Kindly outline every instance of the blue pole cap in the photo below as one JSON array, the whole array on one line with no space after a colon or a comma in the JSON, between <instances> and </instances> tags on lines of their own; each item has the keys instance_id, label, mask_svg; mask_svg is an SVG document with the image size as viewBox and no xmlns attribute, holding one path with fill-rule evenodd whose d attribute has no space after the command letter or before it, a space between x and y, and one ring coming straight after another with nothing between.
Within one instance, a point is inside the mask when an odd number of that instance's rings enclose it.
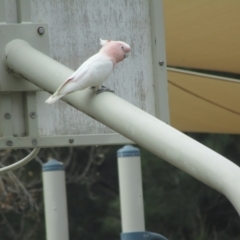
<instances>
[{"instance_id":1,"label":"blue pole cap","mask_svg":"<svg viewBox=\"0 0 240 240\"><path fill-rule=\"evenodd\" d=\"M145 232L133 232L121 233L121 240L166 240L168 239L163 236L159 234L151 232L143 231Z\"/></svg>"},{"instance_id":2,"label":"blue pole cap","mask_svg":"<svg viewBox=\"0 0 240 240\"><path fill-rule=\"evenodd\" d=\"M129 157L140 156L140 150L137 148L130 145L127 145L117 151L117 154L118 158L123 157Z\"/></svg>"},{"instance_id":3,"label":"blue pole cap","mask_svg":"<svg viewBox=\"0 0 240 240\"><path fill-rule=\"evenodd\" d=\"M50 171L63 171L65 169L64 164L54 159L50 159L48 162L42 165L42 170L43 172Z\"/></svg>"}]
</instances>

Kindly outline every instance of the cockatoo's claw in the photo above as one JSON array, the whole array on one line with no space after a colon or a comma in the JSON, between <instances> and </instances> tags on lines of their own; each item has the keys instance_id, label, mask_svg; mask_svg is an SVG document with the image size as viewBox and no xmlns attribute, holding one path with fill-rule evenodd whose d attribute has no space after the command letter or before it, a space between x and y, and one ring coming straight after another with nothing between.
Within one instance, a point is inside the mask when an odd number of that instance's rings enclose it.
<instances>
[{"instance_id":1,"label":"cockatoo's claw","mask_svg":"<svg viewBox=\"0 0 240 240\"><path fill-rule=\"evenodd\" d=\"M102 87L96 91L96 94L99 94L103 92L109 92L116 93L114 91L104 86L100 86Z\"/></svg>"}]
</instances>

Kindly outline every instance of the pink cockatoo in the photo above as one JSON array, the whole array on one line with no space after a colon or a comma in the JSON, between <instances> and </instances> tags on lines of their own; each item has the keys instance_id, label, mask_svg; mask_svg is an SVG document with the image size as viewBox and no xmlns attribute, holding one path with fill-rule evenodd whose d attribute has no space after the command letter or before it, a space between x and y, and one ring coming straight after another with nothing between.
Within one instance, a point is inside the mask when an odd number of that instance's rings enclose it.
<instances>
[{"instance_id":1,"label":"pink cockatoo","mask_svg":"<svg viewBox=\"0 0 240 240\"><path fill-rule=\"evenodd\" d=\"M99 52L88 59L58 88L55 93L48 98L45 102L50 104L53 103L65 95L69 93L74 92L79 90L83 90L90 87L97 90L97 94L104 91L112 91L101 85L106 81L110 75L113 69L116 64L124 59L131 50L130 46L124 42L120 41L116 41L104 40L100 39L100 44L102 47Z\"/></svg>"}]
</instances>

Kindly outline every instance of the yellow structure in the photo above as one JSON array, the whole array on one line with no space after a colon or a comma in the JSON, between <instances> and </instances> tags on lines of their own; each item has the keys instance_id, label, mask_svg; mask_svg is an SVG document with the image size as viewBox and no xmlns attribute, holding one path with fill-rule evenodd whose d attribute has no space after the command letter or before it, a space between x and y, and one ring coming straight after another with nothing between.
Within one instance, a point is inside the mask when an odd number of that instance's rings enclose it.
<instances>
[{"instance_id":1,"label":"yellow structure","mask_svg":"<svg viewBox=\"0 0 240 240\"><path fill-rule=\"evenodd\" d=\"M174 67L200 69L240 74L240 1L192 1L188 0L180 1L170 1L164 0L164 17L167 59L168 66ZM171 125L182 131L204 132L227 133L240 133L240 81L233 79L228 79L219 77L200 74L195 74L193 72L178 71L170 68L168 71Z\"/></svg>"}]
</instances>

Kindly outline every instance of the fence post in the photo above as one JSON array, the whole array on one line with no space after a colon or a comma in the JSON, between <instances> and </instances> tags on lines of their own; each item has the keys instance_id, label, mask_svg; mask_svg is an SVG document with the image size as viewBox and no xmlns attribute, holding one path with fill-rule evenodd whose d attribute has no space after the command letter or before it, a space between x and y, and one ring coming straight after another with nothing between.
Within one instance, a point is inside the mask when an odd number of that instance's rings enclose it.
<instances>
[{"instance_id":1,"label":"fence post","mask_svg":"<svg viewBox=\"0 0 240 240\"><path fill-rule=\"evenodd\" d=\"M65 174L64 165L57 160L51 159L46 163L42 165L43 177L44 201L45 211L45 215L47 240L69 240L68 225L67 209L66 190Z\"/></svg>"}]
</instances>

